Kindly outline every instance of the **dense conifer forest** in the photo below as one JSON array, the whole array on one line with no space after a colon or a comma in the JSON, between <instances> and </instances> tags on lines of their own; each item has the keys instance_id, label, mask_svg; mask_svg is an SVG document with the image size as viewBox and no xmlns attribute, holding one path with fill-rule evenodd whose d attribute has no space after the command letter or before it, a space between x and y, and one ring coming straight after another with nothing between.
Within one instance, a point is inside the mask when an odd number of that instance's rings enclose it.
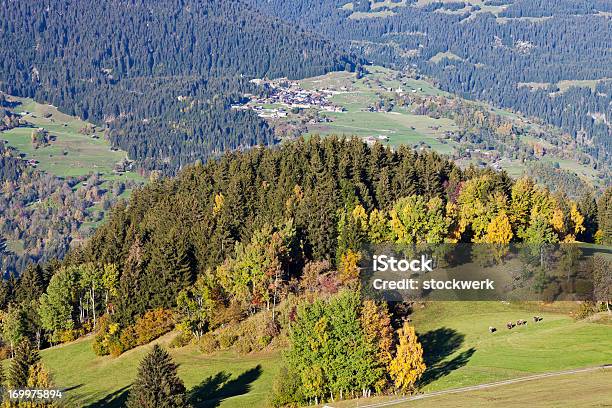
<instances>
[{"instance_id":1,"label":"dense conifer forest","mask_svg":"<svg viewBox=\"0 0 612 408\"><path fill-rule=\"evenodd\" d=\"M252 113L231 111L230 105L251 89L248 83L249 78L287 76L292 78L318 75L332 70L355 69L357 60L326 40L250 9L242 1L172 1L103 2L55 1L1 2L0 7L0 32L5 45L0 52L0 90L14 95L32 97L38 101L55 105L65 112L107 126L110 140L148 169L161 169L171 174L183 165L218 155L222 151L274 143L273 133Z\"/></svg>"}]
</instances>

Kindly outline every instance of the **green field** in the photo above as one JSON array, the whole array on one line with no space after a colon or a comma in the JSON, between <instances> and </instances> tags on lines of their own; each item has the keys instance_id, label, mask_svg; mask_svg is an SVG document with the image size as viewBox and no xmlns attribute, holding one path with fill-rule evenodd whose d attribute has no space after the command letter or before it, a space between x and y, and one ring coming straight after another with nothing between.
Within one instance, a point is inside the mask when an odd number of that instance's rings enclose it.
<instances>
[{"instance_id":1,"label":"green field","mask_svg":"<svg viewBox=\"0 0 612 408\"><path fill-rule=\"evenodd\" d=\"M111 177L113 168L116 163L126 158L126 153L121 151L111 151L109 142L104 139L101 129L96 129L95 134L97 138L78 132L90 124L77 118L61 113L54 107L34 102L30 99L20 98L11 98L22 102L13 110L21 115L32 127L19 127L0 133L0 139L7 140L9 145L25 155L25 159L38 161L37 169L62 177L86 175L95 172L105 174ZM56 140L51 142L48 146L35 149L31 141L32 129L43 128L47 130L50 136L55 136ZM135 174L127 173L122 176L115 176L122 179L139 177Z\"/></svg>"},{"instance_id":2,"label":"green field","mask_svg":"<svg viewBox=\"0 0 612 408\"><path fill-rule=\"evenodd\" d=\"M397 14L391 10L401 7L413 6L418 7L423 7L440 0L422 0L418 0L413 4L404 0L400 1L383 0L383 1L370 0L371 11L367 12L361 12L355 11L349 15L349 19L384 18ZM487 5L485 0L464 0L466 7L459 10L450 10L444 9L436 10L436 12L455 14L464 13L470 11L470 6L479 6L479 9L472 13L472 15L480 13L492 13L497 15L508 6L503 5L499 6ZM347 3L341 7L344 10L353 10L353 3ZM442 3L449 3L456 2L456 0L441 0Z\"/></svg>"},{"instance_id":3,"label":"green field","mask_svg":"<svg viewBox=\"0 0 612 408\"><path fill-rule=\"evenodd\" d=\"M433 149L441 153L452 153L452 145L441 143L440 138L445 131L458 129L449 119L434 119L426 116L395 112L382 113L376 112L348 112L343 113L325 113L328 117L332 118L334 122L314 125L309 128L309 133L325 135L332 134L340 134L355 135L364 137L368 136L383 135L389 137L389 145L395 146L404 145L413 146L422 142L427 144Z\"/></svg>"},{"instance_id":4,"label":"green field","mask_svg":"<svg viewBox=\"0 0 612 408\"><path fill-rule=\"evenodd\" d=\"M184 348L170 351L179 367L178 371L188 390L198 395L195 408L229 407L234 408L250 408L264 406L280 363L280 356L273 353L239 357L229 353L210 356L203 356L193 345ZM92 339L86 339L43 351L41 357L52 373L56 386L69 389L65 394L67 405L71 407L119 407L129 393L129 387L136 375L139 362L152 346L143 346L129 351L117 358L95 356L92 350ZM166 345L172 335L168 335L158 341Z\"/></svg>"},{"instance_id":5,"label":"green field","mask_svg":"<svg viewBox=\"0 0 612 408\"><path fill-rule=\"evenodd\" d=\"M612 362L612 320L574 321L567 313L575 305L562 303L547 307L528 304L508 304L500 302L431 302L424 308L416 307L413 320L423 345L428 369L420 384L422 392L430 392L522 377L538 373L594 366ZM179 366L179 374L189 390L207 395L196 407L266 407L274 378L280 366L280 353L273 353L238 356L228 352L211 356L202 356L194 345L170 351ZM70 389L66 394L71 406L114 407L127 396L127 391L136 374L138 363L151 346L138 347L117 358L94 356L91 347L91 338L43 351L41 356L52 372L56 385ZM476 406L479 399L496 396L494 388L463 394L459 397L468 407L472 398L476 398L471 406ZM538 382L573 381L569 377L541 380L520 386L539 390ZM504 323L520 319L530 320L528 325L506 330ZM545 318L536 325L530 319L535 313ZM167 335L158 341L166 345L173 335ZM510 396L517 385L511 385L504 392ZM487 329L492 325L499 330L491 335ZM598 373L585 373L590 378L599 378ZM605 378L601 378L589 385L596 387ZM452 401L452 397L446 396L440 400Z\"/></svg>"},{"instance_id":6,"label":"green field","mask_svg":"<svg viewBox=\"0 0 612 408\"><path fill-rule=\"evenodd\" d=\"M428 304L424 310L417 310L413 320L427 354L429 373L425 375L422 388L424 392L472 385L524 376L530 374L591 366L612 362L612 325L572 320L567 313L559 313L555 310L529 310L526 306L493 302L437 302ZM507 321L528 320L529 324L509 330L504 327ZM531 317L536 314L545 318L542 322L534 324ZM489 325L499 330L491 335L488 330Z\"/></svg>"},{"instance_id":7,"label":"green field","mask_svg":"<svg viewBox=\"0 0 612 408\"><path fill-rule=\"evenodd\" d=\"M472 391L448 394L404 402L400 402L391 405L388 399L379 398L367 404L387 402L389 407L440 408L504 407L517 406L545 408L564 407L595 407L610 406L605 403L612 400L612 373L610 369L600 369L595 371L557 376ZM344 408L364 406L353 401L342 404L338 404L335 408Z\"/></svg>"},{"instance_id":8,"label":"green field","mask_svg":"<svg viewBox=\"0 0 612 408\"><path fill-rule=\"evenodd\" d=\"M331 119L331 123L320 123L308 126L308 135L319 134L323 135L336 134L356 135L362 137L383 135L389 137L388 144L392 146L404 145L415 146L422 142L441 153L452 153L454 145L440 142L446 131L458 130L454 122L448 119L435 119L428 116L411 114L401 108L395 108L393 112L369 112L365 109L377 102L381 96L392 95L399 87L404 92L412 92L423 95L447 95L426 81L406 77L395 71L380 67L368 67L369 74L360 79L356 78L355 74L346 72L337 72L300 81L300 85L306 89L329 89L339 91L330 99L334 104L345 108L346 112L337 113L321 112L320 115Z\"/></svg>"}]
</instances>

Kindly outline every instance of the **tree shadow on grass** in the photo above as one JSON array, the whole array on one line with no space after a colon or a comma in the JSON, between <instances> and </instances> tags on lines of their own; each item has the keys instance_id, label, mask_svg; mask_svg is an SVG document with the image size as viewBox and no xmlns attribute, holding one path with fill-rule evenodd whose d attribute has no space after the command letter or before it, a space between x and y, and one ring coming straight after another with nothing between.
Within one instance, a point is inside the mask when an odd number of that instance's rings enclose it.
<instances>
[{"instance_id":1,"label":"tree shadow on grass","mask_svg":"<svg viewBox=\"0 0 612 408\"><path fill-rule=\"evenodd\" d=\"M234 379L230 380L231 375L225 372L220 372L213 376L208 377L190 391L190 401L195 408L211 408L218 407L222 401L228 398L245 394L249 392L251 388L251 384L261 376L262 370L261 365L257 366L244 372Z\"/></svg>"},{"instance_id":2,"label":"tree shadow on grass","mask_svg":"<svg viewBox=\"0 0 612 408\"><path fill-rule=\"evenodd\" d=\"M435 381L457 369L466 365L469 360L475 352L476 348L471 348L458 354L450 360L446 359L457 351L463 344L465 336L453 329L444 327L430 331L418 336L423 348L424 361L427 368L420 380L418 385L421 387Z\"/></svg>"},{"instance_id":3,"label":"tree shadow on grass","mask_svg":"<svg viewBox=\"0 0 612 408\"><path fill-rule=\"evenodd\" d=\"M84 408L119 408L124 407L127 401L128 396L131 385L128 385L106 396L94 403L85 406Z\"/></svg>"}]
</instances>

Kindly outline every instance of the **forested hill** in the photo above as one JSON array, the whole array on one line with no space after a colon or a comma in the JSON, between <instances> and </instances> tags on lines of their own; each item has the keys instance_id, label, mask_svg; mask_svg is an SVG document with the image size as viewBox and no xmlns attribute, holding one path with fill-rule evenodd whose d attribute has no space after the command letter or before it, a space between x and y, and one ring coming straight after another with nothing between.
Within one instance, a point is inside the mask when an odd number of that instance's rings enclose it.
<instances>
[{"instance_id":1,"label":"forested hill","mask_svg":"<svg viewBox=\"0 0 612 408\"><path fill-rule=\"evenodd\" d=\"M243 294L272 287L257 273L270 277L269 260L268 243L275 248L285 246L281 279L287 282L299 276L305 262L330 260L334 263L350 249L357 250L363 242L441 243L446 242L501 242L495 232L504 224L503 242L571 242L575 240L610 242L610 225L607 213L610 203L610 190L597 204L591 195L575 203L559 192L554 194L526 179L514 181L503 172L471 168L461 170L448 160L432 152L417 152L403 146L394 151L379 144L369 147L360 140L331 137L322 140L317 137L285 144L273 149L255 149L225 154L220 159L187 167L176 177L159 180L134 193L128 205L120 205L82 248L72 251L65 260L67 265L98 264L115 265L120 272L115 319L125 326L147 310L174 306L179 292L205 273L212 275L212 281ZM242 300L249 302L261 302L261 297L255 294Z\"/></svg>"},{"instance_id":2,"label":"forested hill","mask_svg":"<svg viewBox=\"0 0 612 408\"><path fill-rule=\"evenodd\" d=\"M605 0L494 0L436 1L410 0L396 1L374 0L297 0L290 2L279 0L248 0L265 12L272 13L352 46L354 50L376 64L401 68L415 63L423 73L435 78L443 89L470 99L482 100L537 118L564 129L595 158L598 166L609 166L612 152L612 47L612 2Z\"/></svg>"},{"instance_id":3,"label":"forested hill","mask_svg":"<svg viewBox=\"0 0 612 408\"><path fill-rule=\"evenodd\" d=\"M195 0L100 1L88 2L73 0L48 1L26 0L0 2L0 33L3 45L0 50L0 90L14 95L31 97L57 106L67 113L108 126L111 141L148 168L161 168L171 173L181 166L226 150L273 142L273 133L254 114L230 111L230 107L249 87L247 80L253 77L303 77L317 75L333 70L355 69L355 60L331 43L252 9L241 1Z\"/></svg>"}]
</instances>

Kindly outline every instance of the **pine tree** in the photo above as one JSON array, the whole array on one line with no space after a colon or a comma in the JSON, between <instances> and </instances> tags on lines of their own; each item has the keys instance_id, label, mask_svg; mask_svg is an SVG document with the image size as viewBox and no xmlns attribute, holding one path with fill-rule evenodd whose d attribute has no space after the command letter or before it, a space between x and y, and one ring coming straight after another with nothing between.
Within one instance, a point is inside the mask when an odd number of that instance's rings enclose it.
<instances>
[{"instance_id":1,"label":"pine tree","mask_svg":"<svg viewBox=\"0 0 612 408\"><path fill-rule=\"evenodd\" d=\"M21 275L18 281L15 296L18 303L28 303L39 298L44 291L43 282L43 273L42 268L38 265L30 264Z\"/></svg>"},{"instance_id":2,"label":"pine tree","mask_svg":"<svg viewBox=\"0 0 612 408\"><path fill-rule=\"evenodd\" d=\"M18 346L15 352L15 356L12 361L9 369L8 380L8 386L13 389L25 388L28 384L28 380L30 376L30 368L36 365L40 360L40 356L37 350L32 345L29 340L25 339Z\"/></svg>"},{"instance_id":3,"label":"pine tree","mask_svg":"<svg viewBox=\"0 0 612 408\"><path fill-rule=\"evenodd\" d=\"M127 404L127 408L186 408L191 406L187 400L186 390L182 381L177 374L177 367L168 352L158 345L154 345L150 353L146 355L140 364L138 374L130 392Z\"/></svg>"},{"instance_id":4,"label":"pine tree","mask_svg":"<svg viewBox=\"0 0 612 408\"><path fill-rule=\"evenodd\" d=\"M577 240L584 242L594 242L595 236L597 229L597 202L591 193L588 193L583 196L578 204L578 210L584 217L584 225L585 231L577 236Z\"/></svg>"},{"instance_id":5,"label":"pine tree","mask_svg":"<svg viewBox=\"0 0 612 408\"><path fill-rule=\"evenodd\" d=\"M405 392L411 392L414 388L415 384L425 371L426 367L423 360L423 349L416 335L414 327L405 322L398 334L399 339L399 343L396 350L396 354L390 364L389 373L394 380L396 387Z\"/></svg>"}]
</instances>

